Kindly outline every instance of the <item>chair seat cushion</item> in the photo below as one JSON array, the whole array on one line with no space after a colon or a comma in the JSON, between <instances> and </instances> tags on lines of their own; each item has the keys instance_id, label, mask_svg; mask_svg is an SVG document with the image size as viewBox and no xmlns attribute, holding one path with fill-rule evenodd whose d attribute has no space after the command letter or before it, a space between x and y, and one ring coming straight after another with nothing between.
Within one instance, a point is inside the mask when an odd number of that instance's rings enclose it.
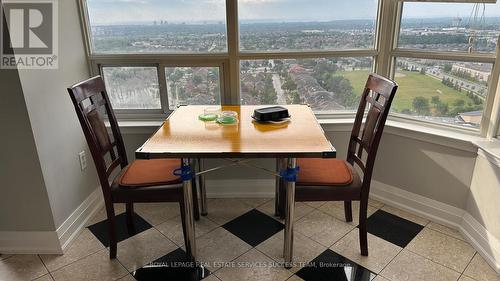
<instances>
[{"instance_id":1,"label":"chair seat cushion","mask_svg":"<svg viewBox=\"0 0 500 281\"><path fill-rule=\"evenodd\" d=\"M172 174L174 170L180 167L181 163L179 159L152 159L150 160L137 160L128 165L117 178L119 187L136 187L153 186L177 184L182 182L181 178Z\"/></svg>"},{"instance_id":2,"label":"chair seat cushion","mask_svg":"<svg viewBox=\"0 0 500 281\"><path fill-rule=\"evenodd\" d=\"M301 185L335 186L341 186L350 185L354 179L352 166L344 160L333 159L309 158L297 159L297 163L300 169L297 182Z\"/></svg>"}]
</instances>

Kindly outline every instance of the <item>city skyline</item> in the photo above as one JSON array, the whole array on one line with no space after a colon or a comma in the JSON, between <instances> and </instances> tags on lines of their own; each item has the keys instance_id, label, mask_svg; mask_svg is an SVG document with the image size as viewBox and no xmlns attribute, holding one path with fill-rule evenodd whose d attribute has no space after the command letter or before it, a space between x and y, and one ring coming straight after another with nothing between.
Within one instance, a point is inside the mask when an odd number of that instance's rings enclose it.
<instances>
[{"instance_id":1,"label":"city skyline","mask_svg":"<svg viewBox=\"0 0 500 281\"><path fill-rule=\"evenodd\" d=\"M89 15L94 25L133 24L151 24L155 21L166 21L170 23L201 23L205 22L216 23L220 22L225 23L225 5L223 0L186 0L172 1L150 0L88 0ZM299 22L303 21L316 22L343 20L374 20L376 16L378 1L374 0L356 0L357 4L353 6L353 1L309 0L239 0L239 14L241 22ZM443 17L443 10L447 15L469 19L474 5L469 3L410 3L405 3L403 19L418 18L438 18ZM500 4L486 4L485 17L500 17Z\"/></svg>"}]
</instances>

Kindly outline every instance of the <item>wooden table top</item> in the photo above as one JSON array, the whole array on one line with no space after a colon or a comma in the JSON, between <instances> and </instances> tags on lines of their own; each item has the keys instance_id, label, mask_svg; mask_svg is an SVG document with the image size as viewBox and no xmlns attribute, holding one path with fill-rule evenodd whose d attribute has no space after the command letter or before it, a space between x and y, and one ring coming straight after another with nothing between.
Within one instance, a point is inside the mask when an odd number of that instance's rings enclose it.
<instances>
[{"instance_id":1,"label":"wooden table top","mask_svg":"<svg viewBox=\"0 0 500 281\"><path fill-rule=\"evenodd\" d=\"M214 122L204 122L199 120L198 116L203 113L205 108L214 106L200 106L190 105L180 107L172 113L155 134L150 137L136 152L136 158L141 159L164 158L229 158L233 157L250 158L283 158L292 157L296 158L307 157L333 158L337 155L335 149L325 135L310 107L305 105L290 105L286 106L291 116L290 122L280 124L269 124L255 122L251 116L255 108L261 108L266 106L222 106L222 110L229 110L238 112L239 121L238 125L220 125Z\"/></svg>"}]
</instances>

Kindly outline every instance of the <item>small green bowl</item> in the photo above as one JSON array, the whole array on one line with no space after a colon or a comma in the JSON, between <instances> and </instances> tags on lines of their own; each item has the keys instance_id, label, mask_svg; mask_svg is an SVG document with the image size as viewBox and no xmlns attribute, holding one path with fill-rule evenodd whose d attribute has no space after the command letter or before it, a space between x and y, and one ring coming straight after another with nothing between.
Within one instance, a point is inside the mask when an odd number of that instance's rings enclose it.
<instances>
[{"instance_id":1,"label":"small green bowl","mask_svg":"<svg viewBox=\"0 0 500 281\"><path fill-rule=\"evenodd\" d=\"M221 117L216 119L216 122L223 125L232 125L237 123L237 118L230 116L224 116L226 117Z\"/></svg>"},{"instance_id":2,"label":"small green bowl","mask_svg":"<svg viewBox=\"0 0 500 281\"><path fill-rule=\"evenodd\" d=\"M198 117L199 120L207 122L211 121L215 121L217 119L218 115L216 114L200 114Z\"/></svg>"}]
</instances>

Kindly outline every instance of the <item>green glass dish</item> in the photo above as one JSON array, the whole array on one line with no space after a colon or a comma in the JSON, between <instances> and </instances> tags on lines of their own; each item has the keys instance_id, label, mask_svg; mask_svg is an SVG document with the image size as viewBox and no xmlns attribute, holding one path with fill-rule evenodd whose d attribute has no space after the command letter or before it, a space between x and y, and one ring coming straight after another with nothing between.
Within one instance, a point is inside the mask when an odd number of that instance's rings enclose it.
<instances>
[{"instance_id":1,"label":"green glass dish","mask_svg":"<svg viewBox=\"0 0 500 281\"><path fill-rule=\"evenodd\" d=\"M225 116L216 119L216 122L223 125L229 125L236 124L237 122L237 118L230 116Z\"/></svg>"},{"instance_id":2,"label":"green glass dish","mask_svg":"<svg viewBox=\"0 0 500 281\"><path fill-rule=\"evenodd\" d=\"M216 114L200 114L198 117L199 120L204 121L215 121L217 119L218 115Z\"/></svg>"}]
</instances>

